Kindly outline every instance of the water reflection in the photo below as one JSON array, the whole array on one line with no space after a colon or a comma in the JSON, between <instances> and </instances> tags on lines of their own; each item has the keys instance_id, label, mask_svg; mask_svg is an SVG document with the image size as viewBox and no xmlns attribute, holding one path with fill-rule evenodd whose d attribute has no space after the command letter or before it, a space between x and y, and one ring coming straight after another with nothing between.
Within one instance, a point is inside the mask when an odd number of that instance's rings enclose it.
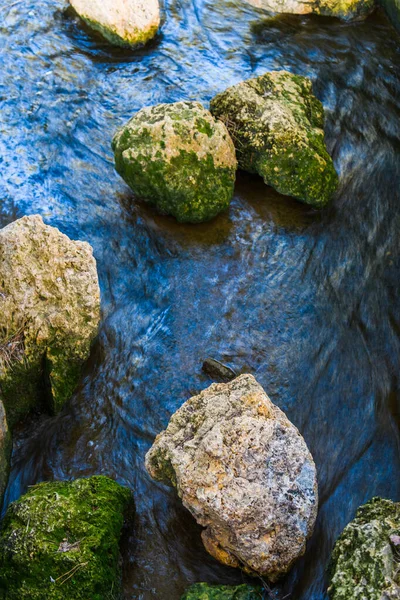
<instances>
[{"instance_id":1,"label":"water reflection","mask_svg":"<svg viewBox=\"0 0 400 600\"><path fill-rule=\"evenodd\" d=\"M184 400L211 383L201 369L204 358L211 355L240 372L253 372L273 399L302 431L315 457L320 477L321 508L315 533L305 557L272 594L278 599L321 600L326 598L325 568L334 540L360 504L377 493L399 501L399 394L397 376L400 355L398 270L400 215L400 40L381 13L355 25L322 18L287 16L275 19L239 0L166 0L163 29L157 39L145 49L133 52L113 49L82 27L61 0L9 4L1 0L0 46L1 66L0 150L2 159L0 226L24 214L40 212L46 221L74 238L88 240L94 247L102 287L103 317L101 331L76 394L59 418L35 418L34 424L19 431L7 501L17 498L32 482L104 472L134 490L138 514L127 545L124 579L127 598L178 600L185 587L196 581L240 583L242 574L219 565L203 550L198 528L172 492L148 479L142 461L153 439ZM206 226L182 226L136 200L114 171L110 143L114 130L143 105L186 98L207 101L226 86L273 68L283 68L313 78L316 93L325 105L327 142L341 177L341 186L331 206L320 214L265 187L259 179L240 173L231 209Z\"/></svg>"}]
</instances>

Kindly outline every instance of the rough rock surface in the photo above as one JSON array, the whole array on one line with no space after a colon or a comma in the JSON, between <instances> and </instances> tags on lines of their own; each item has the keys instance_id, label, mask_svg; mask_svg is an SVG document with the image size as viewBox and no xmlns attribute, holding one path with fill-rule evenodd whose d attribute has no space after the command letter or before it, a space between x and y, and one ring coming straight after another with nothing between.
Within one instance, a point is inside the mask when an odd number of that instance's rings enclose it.
<instances>
[{"instance_id":1,"label":"rough rock surface","mask_svg":"<svg viewBox=\"0 0 400 600\"><path fill-rule=\"evenodd\" d=\"M215 120L207 110L198 102L179 102L171 104L163 104L142 109L123 127L116 134L113 140L113 148L115 155L116 169L136 194L157 206L162 213L174 215L181 222L200 222L209 220L228 207L233 193L237 164L234 146L226 128L221 122Z\"/></svg>"},{"instance_id":2,"label":"rough rock surface","mask_svg":"<svg viewBox=\"0 0 400 600\"><path fill-rule=\"evenodd\" d=\"M199 583L190 587L182 597L181 600L261 600L262 598L261 588L247 585L231 586L212 586L205 583Z\"/></svg>"},{"instance_id":3,"label":"rough rock surface","mask_svg":"<svg viewBox=\"0 0 400 600\"><path fill-rule=\"evenodd\" d=\"M160 26L160 11L159 0L70 0L71 5L82 19L92 28L97 31L113 44L121 46L135 46L144 44L155 36Z\"/></svg>"},{"instance_id":4,"label":"rough rock surface","mask_svg":"<svg viewBox=\"0 0 400 600\"><path fill-rule=\"evenodd\" d=\"M106 477L96 476L87 479L82 479L71 482L58 482L44 483L33 487L20 499L10 505L6 513L0 535L0 594L6 590L6 600L109 600L119 598L120 574L118 566L119 556L119 541L123 524L124 512L132 502L131 492Z\"/></svg>"},{"instance_id":5,"label":"rough rock surface","mask_svg":"<svg viewBox=\"0 0 400 600\"><path fill-rule=\"evenodd\" d=\"M318 208L324 206L330 199L338 184L338 177L326 148L324 138L324 113L322 103L313 95L311 81L304 77L291 74L285 71L275 71L240 83L217 95L211 102L211 113L226 124L235 145L240 168L263 177L266 184L273 187L282 194L289 195Z\"/></svg>"},{"instance_id":6,"label":"rough rock surface","mask_svg":"<svg viewBox=\"0 0 400 600\"><path fill-rule=\"evenodd\" d=\"M56 413L71 395L78 381L82 364L88 358L91 342L97 332L100 316L100 293L95 261L90 244L70 240L57 229L44 224L40 216L35 215L20 219L0 230L0 388L10 427L43 399L44 386L51 410Z\"/></svg>"},{"instance_id":7,"label":"rough rock surface","mask_svg":"<svg viewBox=\"0 0 400 600\"><path fill-rule=\"evenodd\" d=\"M214 384L200 394L188 400L172 417L167 429L158 435L146 458L146 468L154 479L174 485L185 506L204 528L203 541L206 548L215 558L228 565L241 567L248 572L262 574L274 581L289 570L294 561L304 553L307 539L312 533L317 513L317 485L315 464L304 440L282 411L273 404L252 375L243 375L226 384Z\"/></svg>"},{"instance_id":8,"label":"rough rock surface","mask_svg":"<svg viewBox=\"0 0 400 600\"><path fill-rule=\"evenodd\" d=\"M12 446L10 433L8 427L5 411L3 404L0 399L0 510L2 503L3 497L7 484L9 472L9 467L11 452L11 446Z\"/></svg>"},{"instance_id":9,"label":"rough rock surface","mask_svg":"<svg viewBox=\"0 0 400 600\"><path fill-rule=\"evenodd\" d=\"M324 16L330 16L340 18L344 20L358 20L367 17L373 10L375 6L374 0L245 0L250 4L257 7L262 8L274 13L309 14L311 13Z\"/></svg>"},{"instance_id":10,"label":"rough rock surface","mask_svg":"<svg viewBox=\"0 0 400 600\"><path fill-rule=\"evenodd\" d=\"M398 600L400 596L400 503L394 503L389 500L375 498L359 509L355 519L346 527L336 543L332 556L329 595L332 600Z\"/></svg>"}]
</instances>

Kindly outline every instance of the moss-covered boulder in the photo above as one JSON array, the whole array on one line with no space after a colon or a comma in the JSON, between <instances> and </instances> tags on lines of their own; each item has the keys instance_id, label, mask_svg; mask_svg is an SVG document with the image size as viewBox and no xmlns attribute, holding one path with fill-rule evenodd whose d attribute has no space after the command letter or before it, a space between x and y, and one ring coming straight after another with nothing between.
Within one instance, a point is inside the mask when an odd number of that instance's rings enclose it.
<instances>
[{"instance_id":1,"label":"moss-covered boulder","mask_svg":"<svg viewBox=\"0 0 400 600\"><path fill-rule=\"evenodd\" d=\"M8 479L12 443L5 412L4 406L0 399L0 510L2 504L4 492L6 488Z\"/></svg>"},{"instance_id":2,"label":"moss-covered boulder","mask_svg":"<svg viewBox=\"0 0 400 600\"><path fill-rule=\"evenodd\" d=\"M81 479L71 482L58 482L44 483L33 487L19 500L10 505L5 516L0 535L0 597L9 600L116 600L120 594L119 543L125 512L132 503L131 492L106 477L96 476L87 479Z\"/></svg>"},{"instance_id":3,"label":"moss-covered boulder","mask_svg":"<svg viewBox=\"0 0 400 600\"><path fill-rule=\"evenodd\" d=\"M179 102L172 104L162 104L140 110L129 122L116 133L112 143L115 156L116 169L136 194L156 206L161 213L173 215L178 221L196 223L209 220L229 206L233 193L237 165L234 146L224 124L215 120L207 110L198 102Z\"/></svg>"},{"instance_id":4,"label":"moss-covered boulder","mask_svg":"<svg viewBox=\"0 0 400 600\"><path fill-rule=\"evenodd\" d=\"M324 206L330 199L338 184L338 178L332 160L327 151L324 139L324 112L321 102L313 95L311 81L304 77L291 74L285 71L268 72L257 78L242 82L217 95L211 102L211 112L227 126L235 145L240 168L263 177L266 184L272 186L280 193L292 196L317 208Z\"/></svg>"},{"instance_id":5,"label":"moss-covered boulder","mask_svg":"<svg viewBox=\"0 0 400 600\"><path fill-rule=\"evenodd\" d=\"M70 4L82 19L93 29L98 32L112 44L124 47L133 47L144 44L155 36L160 26L160 11L159 0L70 0Z\"/></svg>"},{"instance_id":6,"label":"moss-covered boulder","mask_svg":"<svg viewBox=\"0 0 400 600\"><path fill-rule=\"evenodd\" d=\"M100 293L96 265L91 246L84 242L74 242L57 229L44 224L40 216L36 215L20 219L0 230L0 393L4 402L10 427L46 397L51 411L56 413L72 394L80 376L82 364L88 357L91 343L97 332L100 318Z\"/></svg>"},{"instance_id":7,"label":"moss-covered boulder","mask_svg":"<svg viewBox=\"0 0 400 600\"><path fill-rule=\"evenodd\" d=\"M328 592L331 600L394 600L400 598L400 503L395 503L389 500L375 498L359 509L355 519L346 527L336 543L332 556L330 571L330 586Z\"/></svg>"},{"instance_id":8,"label":"moss-covered boulder","mask_svg":"<svg viewBox=\"0 0 400 600\"><path fill-rule=\"evenodd\" d=\"M365 18L372 12L375 7L375 0L275 0L245 0L251 5L262 8L270 12L276 13L301 14L314 14L318 15L336 17L346 21L359 20Z\"/></svg>"},{"instance_id":9,"label":"moss-covered boulder","mask_svg":"<svg viewBox=\"0 0 400 600\"><path fill-rule=\"evenodd\" d=\"M262 593L262 589L258 587L246 585L230 586L223 586L225 585L215 586L209 585L205 583L199 583L190 587L182 597L181 600L260 600L263 598Z\"/></svg>"}]
</instances>

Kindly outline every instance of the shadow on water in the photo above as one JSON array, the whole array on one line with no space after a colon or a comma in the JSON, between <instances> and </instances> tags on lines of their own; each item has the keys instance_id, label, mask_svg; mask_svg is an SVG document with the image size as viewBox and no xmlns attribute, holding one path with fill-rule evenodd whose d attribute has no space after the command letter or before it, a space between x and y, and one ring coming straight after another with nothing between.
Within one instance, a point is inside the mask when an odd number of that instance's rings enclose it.
<instances>
[{"instance_id":1,"label":"shadow on water","mask_svg":"<svg viewBox=\"0 0 400 600\"><path fill-rule=\"evenodd\" d=\"M126 598L176 600L192 581L241 582L241 573L218 565L203 549L198 528L172 491L149 480L142 464L153 439L184 400L211 383L200 367L205 357L214 356L239 371L253 372L272 398L302 431L317 462L320 485L320 511L315 531L306 554L273 592L274 599L326 600L326 568L333 543L360 504L377 494L400 501L399 460L399 406L400 310L399 296L400 208L400 39L380 12L363 23L347 24L328 19L293 17L270 18L239 0L166 0L162 33L153 44L137 52L114 51L80 25L62 0L1 2L0 42L1 136L0 226L24 214L38 213L73 238L87 240L93 245L101 280L103 317L100 333L76 394L57 418L37 418L18 432L6 502L16 498L38 480L105 473L133 489L137 505L136 524L127 544L124 578ZM214 94L240 80L279 67L310 77L326 111L326 135L342 184L330 207L318 213L265 187L259 179L239 174L232 208L212 223L196 227L179 225L135 200L114 171L110 143L114 130L143 105L186 98L208 102Z\"/></svg>"}]
</instances>

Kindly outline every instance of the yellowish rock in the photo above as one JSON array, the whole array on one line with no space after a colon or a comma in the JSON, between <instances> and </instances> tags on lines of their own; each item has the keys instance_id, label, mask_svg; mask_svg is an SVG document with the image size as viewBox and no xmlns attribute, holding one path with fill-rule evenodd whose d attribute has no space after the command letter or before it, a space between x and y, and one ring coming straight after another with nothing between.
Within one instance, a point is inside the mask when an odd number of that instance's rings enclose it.
<instances>
[{"instance_id":1,"label":"yellowish rock","mask_svg":"<svg viewBox=\"0 0 400 600\"><path fill-rule=\"evenodd\" d=\"M100 318L100 293L96 265L91 246L85 242L71 240L57 229L44 224L41 216L35 215L20 219L0 230L0 392L4 402L10 427L46 397L51 412L57 412L72 394L79 378L82 364L88 357L91 343L97 332Z\"/></svg>"},{"instance_id":2,"label":"yellowish rock","mask_svg":"<svg viewBox=\"0 0 400 600\"><path fill-rule=\"evenodd\" d=\"M70 0L71 5L82 19L92 28L97 31L111 43L120 46L135 46L144 44L155 36L160 26L160 8L158 0Z\"/></svg>"}]
</instances>

